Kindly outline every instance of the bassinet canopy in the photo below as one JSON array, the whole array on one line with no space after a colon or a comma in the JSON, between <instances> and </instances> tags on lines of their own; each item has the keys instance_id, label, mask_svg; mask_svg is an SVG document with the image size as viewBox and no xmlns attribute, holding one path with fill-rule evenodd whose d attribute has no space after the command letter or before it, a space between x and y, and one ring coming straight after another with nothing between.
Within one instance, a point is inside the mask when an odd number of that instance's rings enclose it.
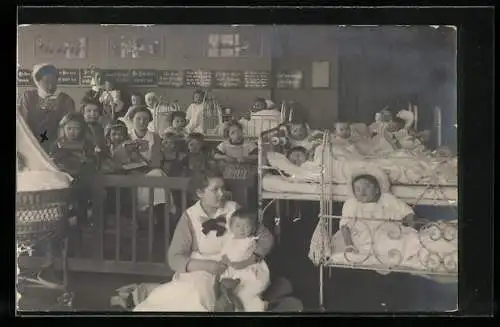
<instances>
[{"instance_id":1,"label":"bassinet canopy","mask_svg":"<svg viewBox=\"0 0 500 327\"><path fill-rule=\"evenodd\" d=\"M23 168L17 171L17 191L37 191L43 189L60 189L68 187L72 179L68 174L61 172L55 164L51 160L45 151L44 151L26 123L19 110L16 110L16 143L17 161L21 160Z\"/></svg>"}]
</instances>

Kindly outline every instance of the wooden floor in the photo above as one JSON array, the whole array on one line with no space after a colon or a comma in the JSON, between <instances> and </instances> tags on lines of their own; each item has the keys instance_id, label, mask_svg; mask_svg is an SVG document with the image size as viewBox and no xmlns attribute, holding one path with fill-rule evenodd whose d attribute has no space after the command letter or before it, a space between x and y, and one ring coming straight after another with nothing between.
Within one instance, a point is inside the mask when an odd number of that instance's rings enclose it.
<instances>
[{"instance_id":1,"label":"wooden floor","mask_svg":"<svg viewBox=\"0 0 500 327\"><path fill-rule=\"evenodd\" d=\"M452 310L456 307L457 291L455 286L438 284L419 277L398 273L383 276L371 271L336 268L332 268L330 274L324 274L327 276L325 290L325 304L328 312L382 312L399 311L420 312ZM306 311L317 311L319 287L317 267L313 266L307 257L310 239L316 223L315 217L308 217L304 215L302 219L294 222L288 219L282 219L282 231L280 241L267 259L273 277L286 277L292 282L295 296L303 302ZM168 280L168 276L162 277L150 277L107 273L106 274L71 272L69 282L75 294L74 309L78 311L110 311L109 301L116 288L132 283L151 282L163 282ZM54 295L39 290L37 294L31 294L25 298L26 310L45 307L54 300ZM105 244L105 255L111 257L115 254L115 242L114 235L108 231ZM164 256L165 248L160 241L155 248L158 258ZM130 257L130 246L122 245L123 258ZM137 260L141 261L146 247L143 245L137 248L138 252ZM87 239L86 243L91 245L92 239ZM127 243L131 238L124 237ZM144 237L138 235L138 240Z\"/></svg>"}]
</instances>

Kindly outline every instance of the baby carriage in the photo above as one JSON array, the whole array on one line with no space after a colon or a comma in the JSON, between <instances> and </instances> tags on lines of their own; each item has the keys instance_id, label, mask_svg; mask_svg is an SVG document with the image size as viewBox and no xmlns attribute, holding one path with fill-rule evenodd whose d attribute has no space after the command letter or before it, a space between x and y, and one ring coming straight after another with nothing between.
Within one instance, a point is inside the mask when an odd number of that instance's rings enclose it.
<instances>
[{"instance_id":1,"label":"baby carriage","mask_svg":"<svg viewBox=\"0 0 500 327\"><path fill-rule=\"evenodd\" d=\"M34 286L63 291L63 296L59 298L61 304L71 307L71 296L67 291L67 280L66 257L67 242L66 231L68 213L71 178L67 175L57 170L40 146L22 118L18 113L17 120L17 144L18 158L22 157L24 162L20 167L18 164L16 198L16 234L17 256L26 253L30 254L33 248L45 243L52 244L59 240L63 240L62 253L62 261L63 279L61 284L49 282L40 278L40 273L34 278L20 276L20 270L17 266L17 275L18 287ZM18 292L18 301L22 295Z\"/></svg>"}]
</instances>

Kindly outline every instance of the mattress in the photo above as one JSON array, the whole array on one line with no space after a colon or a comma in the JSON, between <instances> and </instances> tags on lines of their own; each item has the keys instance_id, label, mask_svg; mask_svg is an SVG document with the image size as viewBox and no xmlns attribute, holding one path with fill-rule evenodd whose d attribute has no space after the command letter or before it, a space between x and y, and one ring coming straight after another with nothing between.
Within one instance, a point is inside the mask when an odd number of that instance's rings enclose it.
<instances>
[{"instance_id":1,"label":"mattress","mask_svg":"<svg viewBox=\"0 0 500 327\"><path fill-rule=\"evenodd\" d=\"M262 180L261 185L263 193L263 198L281 198L294 199L295 194L297 199L301 199L308 198L312 200L319 200L321 189L320 183L314 182L297 182L280 175L265 175ZM458 188L455 186L442 186L426 189L426 185L393 185L391 189L393 194L407 203L414 204L418 203L424 205L456 205L458 198ZM334 200L341 201L345 201L348 197L350 193L347 184L332 184L331 188Z\"/></svg>"}]
</instances>

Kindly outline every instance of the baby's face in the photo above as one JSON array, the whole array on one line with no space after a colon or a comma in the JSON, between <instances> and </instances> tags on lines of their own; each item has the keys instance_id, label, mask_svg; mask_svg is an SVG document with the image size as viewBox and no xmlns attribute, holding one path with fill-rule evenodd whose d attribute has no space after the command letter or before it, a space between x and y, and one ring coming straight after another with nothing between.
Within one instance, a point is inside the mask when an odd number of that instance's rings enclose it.
<instances>
[{"instance_id":1,"label":"baby's face","mask_svg":"<svg viewBox=\"0 0 500 327\"><path fill-rule=\"evenodd\" d=\"M377 185L373 184L373 182L364 178L356 180L353 184L353 190L355 198L362 203L366 203L375 202L378 195L378 189Z\"/></svg>"},{"instance_id":2,"label":"baby's face","mask_svg":"<svg viewBox=\"0 0 500 327\"><path fill-rule=\"evenodd\" d=\"M254 111L258 111L266 109L267 105L264 101L255 101L253 105L253 109Z\"/></svg>"},{"instance_id":3,"label":"baby's face","mask_svg":"<svg viewBox=\"0 0 500 327\"><path fill-rule=\"evenodd\" d=\"M149 96L145 98L146 102L146 105L149 107L153 107L157 104L157 100L155 96Z\"/></svg>"},{"instance_id":4,"label":"baby's face","mask_svg":"<svg viewBox=\"0 0 500 327\"><path fill-rule=\"evenodd\" d=\"M245 238L250 236L253 230L253 228L252 224L248 219L244 219L239 217L232 217L231 227L231 231L235 237L236 238Z\"/></svg>"},{"instance_id":5,"label":"baby's face","mask_svg":"<svg viewBox=\"0 0 500 327\"><path fill-rule=\"evenodd\" d=\"M307 136L307 132L306 127L302 124L291 124L290 127L290 134L296 139L303 139Z\"/></svg>"},{"instance_id":6,"label":"baby's face","mask_svg":"<svg viewBox=\"0 0 500 327\"><path fill-rule=\"evenodd\" d=\"M124 140L124 136L121 130L114 129L116 130L110 130L110 140L112 144L119 144L123 142Z\"/></svg>"},{"instance_id":7,"label":"baby's face","mask_svg":"<svg viewBox=\"0 0 500 327\"><path fill-rule=\"evenodd\" d=\"M142 131L147 130L148 126L148 125L150 122L149 118L150 119L149 115L145 112L137 112L134 117L133 120L133 124L135 129L139 131Z\"/></svg>"},{"instance_id":8,"label":"baby's face","mask_svg":"<svg viewBox=\"0 0 500 327\"><path fill-rule=\"evenodd\" d=\"M170 138L166 138L163 143L164 149L168 153L174 152L176 148L176 142L174 138L172 137L168 137Z\"/></svg>"},{"instance_id":9,"label":"baby's face","mask_svg":"<svg viewBox=\"0 0 500 327\"><path fill-rule=\"evenodd\" d=\"M172 127L175 128L184 128L185 126L185 120L181 117L174 117L174 119L172 121Z\"/></svg>"},{"instance_id":10,"label":"baby's face","mask_svg":"<svg viewBox=\"0 0 500 327\"><path fill-rule=\"evenodd\" d=\"M191 140L190 140L188 144L188 151L191 153L200 153L202 145L200 141L195 139Z\"/></svg>"},{"instance_id":11,"label":"baby's face","mask_svg":"<svg viewBox=\"0 0 500 327\"><path fill-rule=\"evenodd\" d=\"M203 98L202 94L198 93L196 93L193 95L193 99L194 103L198 104L202 103L203 99Z\"/></svg>"},{"instance_id":12,"label":"baby's face","mask_svg":"<svg viewBox=\"0 0 500 327\"><path fill-rule=\"evenodd\" d=\"M342 138L348 138L351 136L351 132L350 127L348 124L336 124L335 127L335 135Z\"/></svg>"},{"instance_id":13,"label":"baby's face","mask_svg":"<svg viewBox=\"0 0 500 327\"><path fill-rule=\"evenodd\" d=\"M400 123L393 121L392 121L388 123L386 128L388 132L396 132L404 127Z\"/></svg>"},{"instance_id":14,"label":"baby's face","mask_svg":"<svg viewBox=\"0 0 500 327\"><path fill-rule=\"evenodd\" d=\"M241 142L243 135L242 130L237 126L231 126L229 129L228 133L230 141L235 142Z\"/></svg>"},{"instance_id":15,"label":"baby's face","mask_svg":"<svg viewBox=\"0 0 500 327\"><path fill-rule=\"evenodd\" d=\"M307 160L306 154L302 151L297 150L295 151L291 151L288 156L289 161L295 165L300 166Z\"/></svg>"},{"instance_id":16,"label":"baby's face","mask_svg":"<svg viewBox=\"0 0 500 327\"><path fill-rule=\"evenodd\" d=\"M69 121L64 127L64 133L67 139L71 141L73 141L77 140L82 130L82 126L78 122L74 121Z\"/></svg>"},{"instance_id":17,"label":"baby's face","mask_svg":"<svg viewBox=\"0 0 500 327\"><path fill-rule=\"evenodd\" d=\"M98 121L100 116L100 112L98 107L96 105L92 104L89 104L84 107L84 118L87 123L93 123Z\"/></svg>"}]
</instances>

